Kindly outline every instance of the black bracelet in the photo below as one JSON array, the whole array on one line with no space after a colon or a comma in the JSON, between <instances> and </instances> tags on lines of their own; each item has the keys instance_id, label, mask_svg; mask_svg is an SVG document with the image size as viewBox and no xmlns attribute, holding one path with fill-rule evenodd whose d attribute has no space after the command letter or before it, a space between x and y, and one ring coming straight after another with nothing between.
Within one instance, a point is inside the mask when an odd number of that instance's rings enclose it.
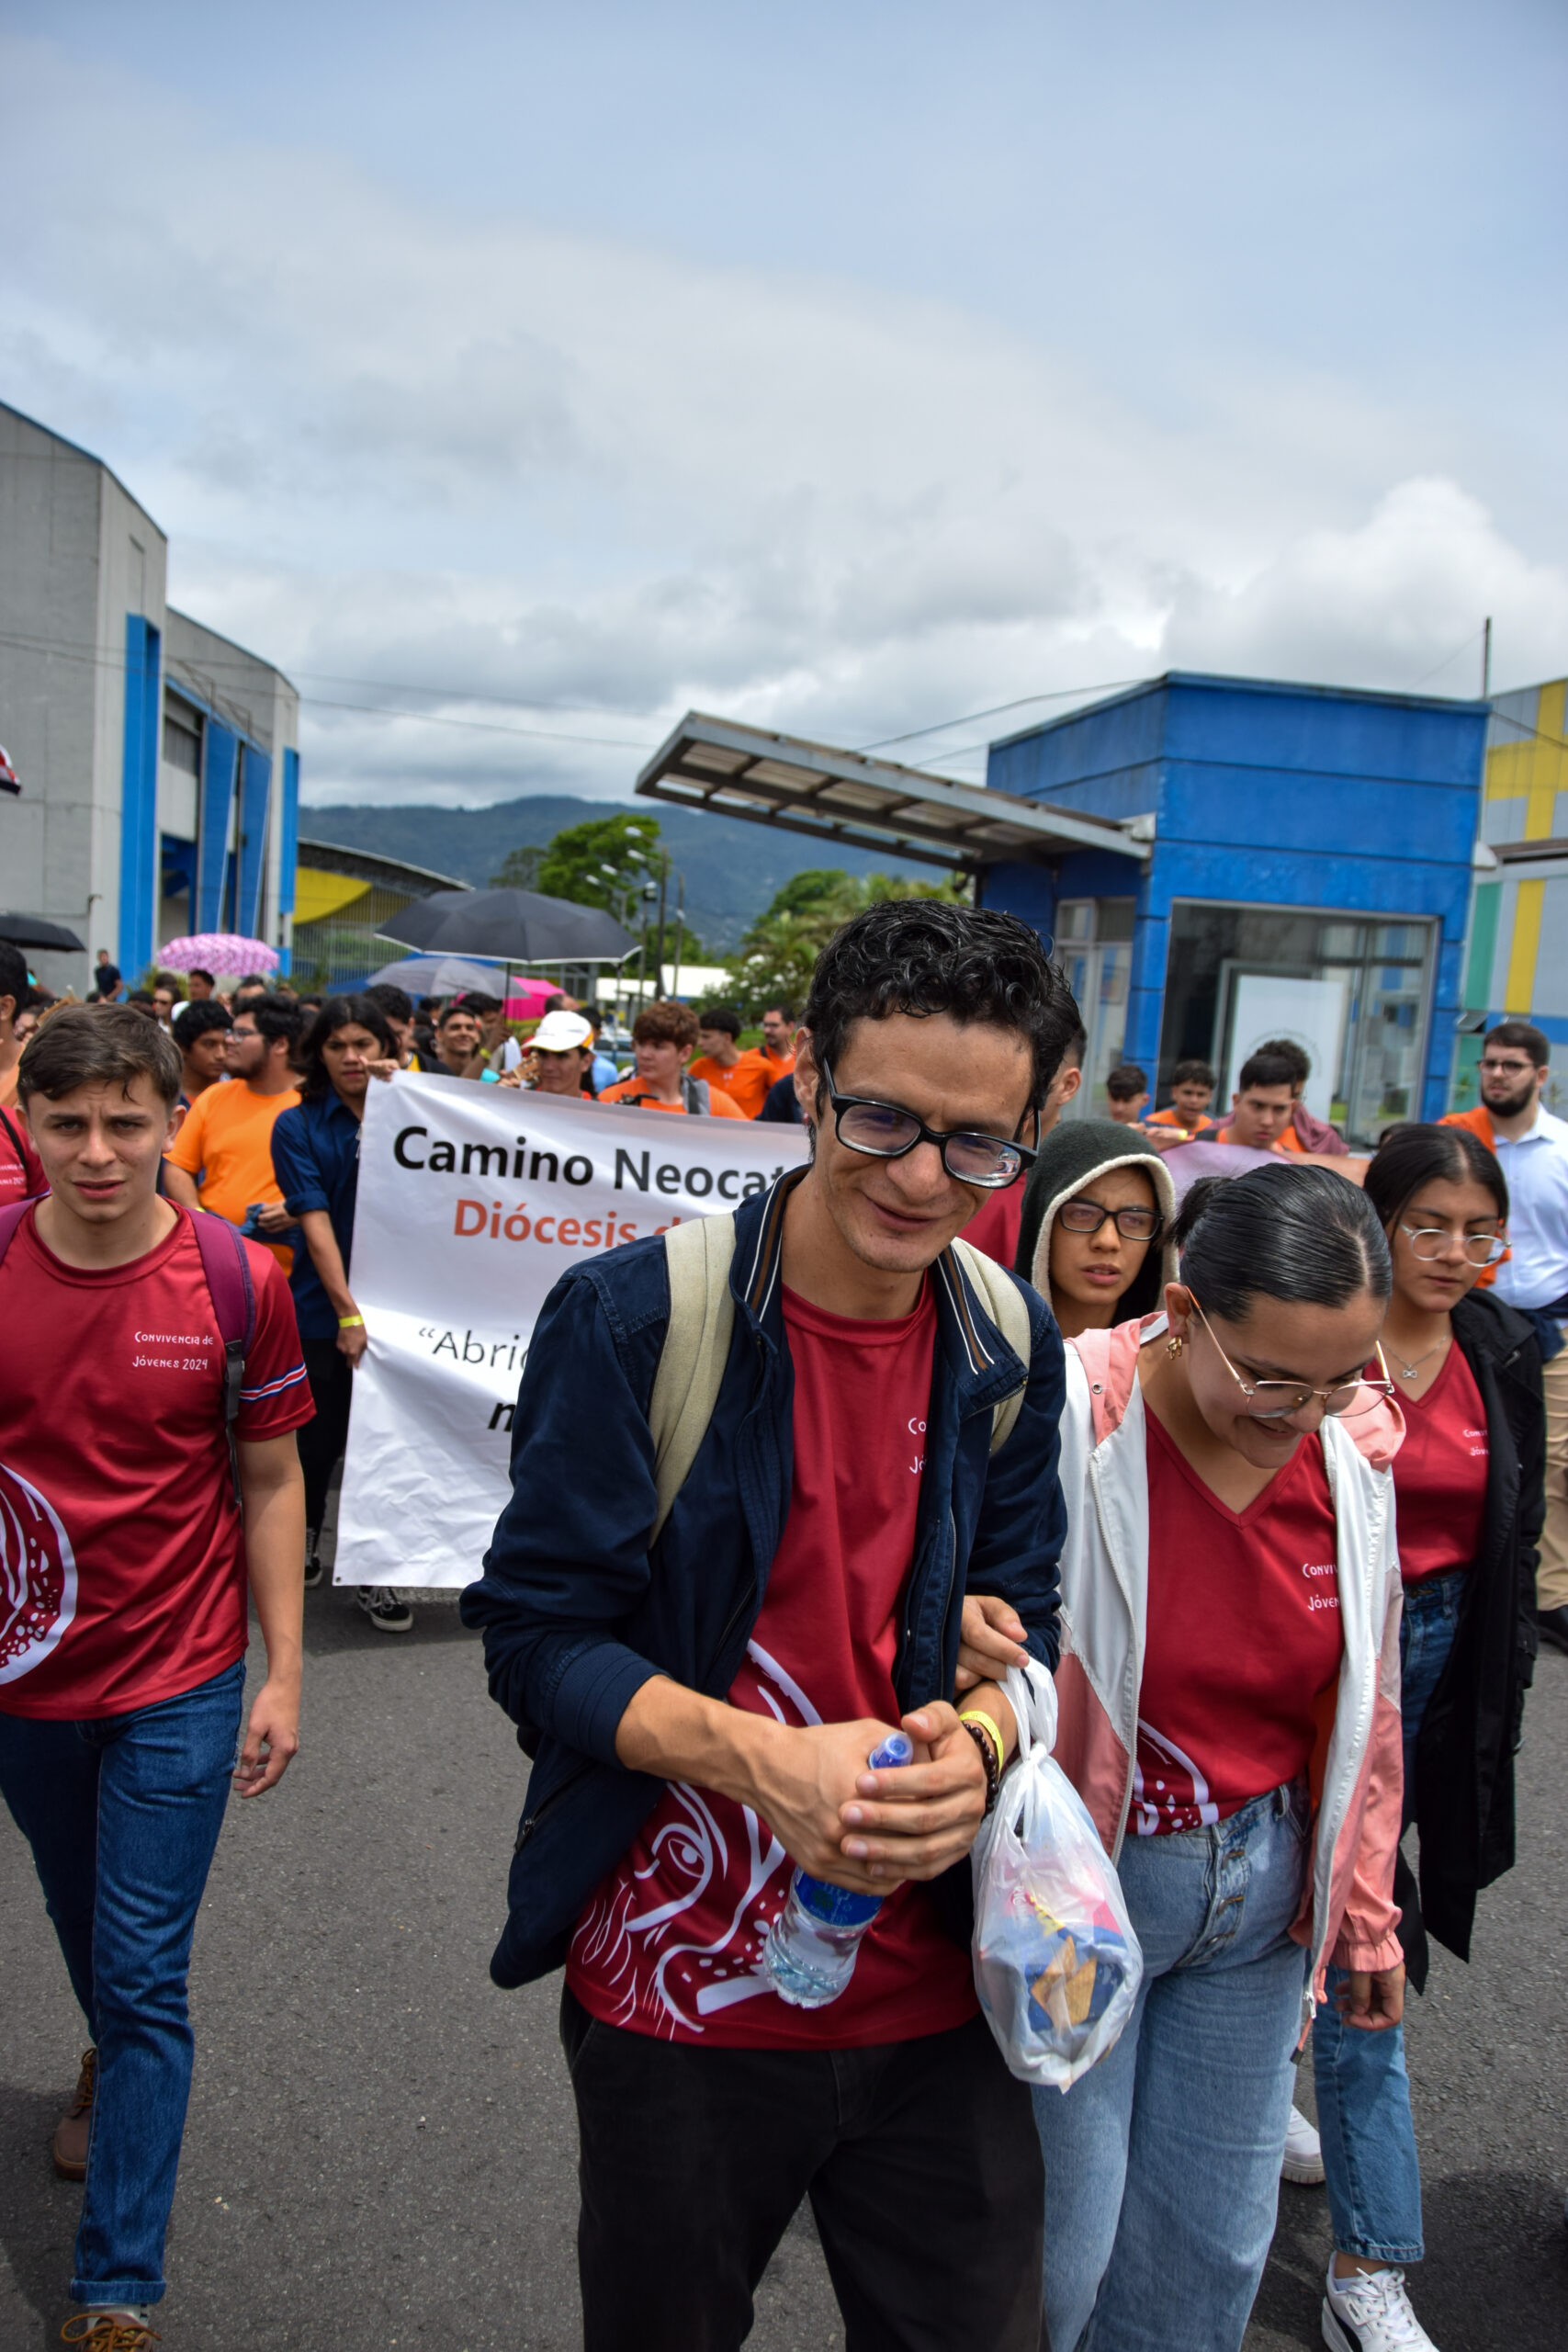
<instances>
[{"instance_id":1,"label":"black bracelet","mask_svg":"<svg viewBox=\"0 0 1568 2352\"><path fill-rule=\"evenodd\" d=\"M964 1722L963 1726L976 1743L983 1761L987 1788L985 1815L988 1817L995 1808L999 1797L1000 1770L994 1742L988 1733L977 1723Z\"/></svg>"}]
</instances>

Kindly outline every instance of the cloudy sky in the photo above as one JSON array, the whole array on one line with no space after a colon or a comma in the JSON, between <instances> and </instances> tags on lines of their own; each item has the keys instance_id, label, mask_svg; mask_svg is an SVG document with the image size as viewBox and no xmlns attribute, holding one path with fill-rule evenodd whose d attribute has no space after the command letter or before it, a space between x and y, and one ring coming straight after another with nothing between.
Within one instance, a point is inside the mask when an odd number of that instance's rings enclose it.
<instances>
[{"instance_id":1,"label":"cloudy sky","mask_svg":"<svg viewBox=\"0 0 1568 2352\"><path fill-rule=\"evenodd\" d=\"M171 0L3 0L0 76L8 231L0 252L0 396L106 458L170 535L172 600L282 664L302 687L307 797L475 804L534 790L624 796L644 755L689 705L781 728L979 775L986 737L1066 707L1071 693L1178 666L1443 693L1474 692L1487 613L1502 688L1568 668L1562 98L1568 26L1560 0L1323 0L1313 9L1131 0L1113 12L1055 0L279 0L245 11Z\"/></svg>"}]
</instances>

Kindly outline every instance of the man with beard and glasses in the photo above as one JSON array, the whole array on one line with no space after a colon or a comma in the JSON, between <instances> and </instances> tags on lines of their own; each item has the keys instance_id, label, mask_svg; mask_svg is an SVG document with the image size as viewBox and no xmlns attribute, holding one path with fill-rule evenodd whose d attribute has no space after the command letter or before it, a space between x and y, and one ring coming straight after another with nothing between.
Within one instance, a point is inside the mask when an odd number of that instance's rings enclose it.
<instances>
[{"instance_id":1,"label":"man with beard and glasses","mask_svg":"<svg viewBox=\"0 0 1568 2352\"><path fill-rule=\"evenodd\" d=\"M1540 1344L1548 1419L1545 1519L1537 1582L1537 1619L1541 1639L1568 1652L1568 1352L1563 1351L1568 1314L1568 1124L1545 1110L1540 1099L1549 1076L1550 1043L1540 1029L1523 1020L1506 1020L1486 1032L1479 1069L1481 1102L1470 1111L1450 1114L1445 1124L1466 1125L1495 1153L1504 1171L1509 1196L1509 1256L1496 1270L1495 1296L1530 1317Z\"/></svg>"}]
</instances>

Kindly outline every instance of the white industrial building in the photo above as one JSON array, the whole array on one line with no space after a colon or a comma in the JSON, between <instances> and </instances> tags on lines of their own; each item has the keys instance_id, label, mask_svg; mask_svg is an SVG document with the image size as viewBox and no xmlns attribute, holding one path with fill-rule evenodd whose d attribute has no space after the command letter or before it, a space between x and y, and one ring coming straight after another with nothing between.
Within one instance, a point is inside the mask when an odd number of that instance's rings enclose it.
<instances>
[{"instance_id":1,"label":"white industrial building","mask_svg":"<svg viewBox=\"0 0 1568 2352\"><path fill-rule=\"evenodd\" d=\"M299 798L298 693L278 670L165 604L167 537L101 460L0 402L0 736L21 788L0 794L0 910L44 917L71 928L85 943L83 955L36 954L34 967L51 986L85 990L95 950L106 946L131 985L153 961L162 942L187 932L231 931L266 941L289 961Z\"/></svg>"}]
</instances>

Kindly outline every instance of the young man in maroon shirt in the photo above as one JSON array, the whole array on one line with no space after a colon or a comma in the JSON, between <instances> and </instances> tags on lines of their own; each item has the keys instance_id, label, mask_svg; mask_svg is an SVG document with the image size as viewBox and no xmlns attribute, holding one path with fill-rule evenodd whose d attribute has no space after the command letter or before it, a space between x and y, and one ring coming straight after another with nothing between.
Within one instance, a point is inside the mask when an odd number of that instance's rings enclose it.
<instances>
[{"instance_id":1,"label":"young man in maroon shirt","mask_svg":"<svg viewBox=\"0 0 1568 2352\"><path fill-rule=\"evenodd\" d=\"M562 2028L579 2113L582 2207L579 2247L587 2352L728 2352L750 2331L754 2288L802 2198L808 2197L855 2352L965 2346L1037 2352L1043 2194L1026 2089L1010 2075L977 2009L968 1950L969 1850L1017 1738L1006 1697L987 1682L953 1704L965 1583L1000 1574L1034 1654L1054 1662L1063 1349L1043 1301L1017 1284L1012 1345L953 1243L984 1202L1024 1173L1076 1011L1032 931L1012 917L925 901L876 906L844 928L818 962L794 1071L814 1158L735 1212L729 1277L734 1334L702 1447L658 1534L649 1398L671 1310L663 1238L613 1252L558 1284L536 1327L514 1420L513 1497L463 1614L484 1628L491 1688L536 1754L494 1977L512 1984L566 1962ZM880 1904L845 1988L823 2007L793 2007L776 1992L762 1956L795 1867ZM898 1726L915 1745L910 1765L868 1771L868 1757ZM993 1453L997 1408L1021 1397L1017 1421ZM573 1473L587 1425L595 1430L593 1477Z\"/></svg>"},{"instance_id":2,"label":"young man in maroon shirt","mask_svg":"<svg viewBox=\"0 0 1568 2352\"><path fill-rule=\"evenodd\" d=\"M294 1433L311 1410L288 1285L270 1252L223 1230L224 1247L243 1251L256 1307L230 1453L223 1412L225 1345L191 1214L157 1194L161 1154L179 1122L180 1055L172 1038L133 1009L62 1009L29 1044L19 1069L19 1108L51 1188L9 1232L0 1272L0 1327L28 1340L0 1352L0 1540L7 1555L0 1599L0 1792L28 1845L91 2041L75 2104L55 2136L56 2169L85 2182L70 2295L86 2312L81 2341L132 2352L149 2347L192 2069L186 1983L192 1935L231 1781L248 1798L275 1785L299 1746L304 1496ZM261 1624L269 1669L242 1733L248 1588Z\"/></svg>"}]
</instances>

